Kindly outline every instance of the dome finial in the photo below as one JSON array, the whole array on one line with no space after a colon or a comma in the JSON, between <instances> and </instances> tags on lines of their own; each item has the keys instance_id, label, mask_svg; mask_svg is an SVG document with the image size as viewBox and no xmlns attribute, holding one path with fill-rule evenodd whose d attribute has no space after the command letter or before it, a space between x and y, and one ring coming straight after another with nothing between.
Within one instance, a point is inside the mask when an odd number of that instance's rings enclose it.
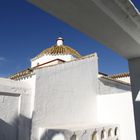
<instances>
[{"instance_id":1,"label":"dome finial","mask_svg":"<svg viewBox=\"0 0 140 140\"><path fill-rule=\"evenodd\" d=\"M62 37L58 37L57 40L56 44L57 42L57 46L59 46L63 45L63 41L64 41Z\"/></svg>"}]
</instances>

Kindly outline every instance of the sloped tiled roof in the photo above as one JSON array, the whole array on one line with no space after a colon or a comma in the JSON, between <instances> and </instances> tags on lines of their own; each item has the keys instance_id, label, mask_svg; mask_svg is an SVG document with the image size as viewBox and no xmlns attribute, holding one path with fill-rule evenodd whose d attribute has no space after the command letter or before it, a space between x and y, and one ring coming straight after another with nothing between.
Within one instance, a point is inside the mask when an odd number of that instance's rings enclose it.
<instances>
[{"instance_id":1,"label":"sloped tiled roof","mask_svg":"<svg viewBox=\"0 0 140 140\"><path fill-rule=\"evenodd\" d=\"M37 66L32 68L28 68L22 71L18 72L17 73L12 75L7 78L9 78L13 80L16 80L20 78L25 77L34 73L34 70L42 68L43 67L39 67L40 65ZM80 57L76 59L69 61L66 62L62 60L56 59L57 60L61 61L62 62L69 63L73 61L77 61L83 59L95 56L95 53L93 54L82 57ZM54 66L54 65L51 65L47 66L44 67L50 67ZM49 63L48 61L47 63L41 64L41 66L46 64ZM56 65L63 64L61 63L57 64L54 64ZM55 61L54 59L53 61Z\"/></svg>"},{"instance_id":2,"label":"sloped tiled roof","mask_svg":"<svg viewBox=\"0 0 140 140\"><path fill-rule=\"evenodd\" d=\"M22 77L27 76L32 74L34 69L30 68L28 68L26 69L21 71L16 73L16 74L11 75L9 78L13 80L15 80Z\"/></svg>"},{"instance_id":3,"label":"sloped tiled roof","mask_svg":"<svg viewBox=\"0 0 140 140\"><path fill-rule=\"evenodd\" d=\"M129 77L129 75L130 77L129 72L123 72L125 73L121 73L108 76L110 78L116 79L119 78Z\"/></svg>"},{"instance_id":4,"label":"sloped tiled roof","mask_svg":"<svg viewBox=\"0 0 140 140\"><path fill-rule=\"evenodd\" d=\"M78 53L79 52L75 50L68 46L62 45L59 46L55 45L51 47L44 50L34 58L32 60L39 58L44 55L65 55L69 54L73 56L78 58L82 56Z\"/></svg>"},{"instance_id":5,"label":"sloped tiled roof","mask_svg":"<svg viewBox=\"0 0 140 140\"><path fill-rule=\"evenodd\" d=\"M118 82L116 83L124 84L130 86L131 84L127 82L121 80L115 79L117 78L112 78L108 76L103 76L99 78L104 79L111 81Z\"/></svg>"}]
</instances>

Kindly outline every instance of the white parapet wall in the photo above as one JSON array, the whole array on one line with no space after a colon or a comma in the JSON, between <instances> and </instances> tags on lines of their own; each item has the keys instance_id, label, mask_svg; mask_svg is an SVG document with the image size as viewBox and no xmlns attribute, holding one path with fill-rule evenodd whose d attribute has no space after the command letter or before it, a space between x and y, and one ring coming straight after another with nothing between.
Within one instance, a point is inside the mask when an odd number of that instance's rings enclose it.
<instances>
[{"instance_id":1,"label":"white parapet wall","mask_svg":"<svg viewBox=\"0 0 140 140\"><path fill-rule=\"evenodd\" d=\"M28 110L30 107L27 99L29 98L30 94L30 86L28 86L28 84L21 82L10 80L11 79L0 78L0 140L16 140L18 139L22 140L19 136L21 128L22 130L26 130L29 129L27 126L31 125L29 124L25 126L25 124L29 123L28 112L29 112ZM24 140L28 140L29 136L29 133L27 133L24 131L22 131L22 137L25 136L26 134L26 138L24 137ZM23 99L24 101L24 108L21 103ZM26 103L26 107L25 105ZM22 125L21 123L22 121Z\"/></svg>"},{"instance_id":2,"label":"white parapet wall","mask_svg":"<svg viewBox=\"0 0 140 140\"><path fill-rule=\"evenodd\" d=\"M44 133L40 139L43 140L115 140L120 139L119 132L119 127L115 125L110 126L106 126L102 125L103 126L94 127L96 126L86 129L78 129L74 131L75 130L65 129L44 129L45 132ZM42 127L41 129L43 129Z\"/></svg>"},{"instance_id":3,"label":"white parapet wall","mask_svg":"<svg viewBox=\"0 0 140 140\"><path fill-rule=\"evenodd\" d=\"M98 92L98 70L97 57L95 53L94 55L86 58L65 63L50 67L43 68L37 71L36 77L37 81L36 80L35 106L33 119L32 126L34 134L32 131L32 139L35 139L34 133L35 134L37 135L39 128L66 128L64 129L79 127L84 127L90 126L96 124L97 120L96 113L96 96Z\"/></svg>"},{"instance_id":4,"label":"white parapet wall","mask_svg":"<svg viewBox=\"0 0 140 140\"><path fill-rule=\"evenodd\" d=\"M106 124L107 125L115 123L115 124L119 125L120 129L120 136L121 140L136 140L135 123L134 118L134 114L132 97L132 93L129 85L124 85L120 83L103 79L98 83L100 83L99 90L100 88L100 93L97 98L98 106L97 112L98 116L98 122L102 124Z\"/></svg>"}]
</instances>

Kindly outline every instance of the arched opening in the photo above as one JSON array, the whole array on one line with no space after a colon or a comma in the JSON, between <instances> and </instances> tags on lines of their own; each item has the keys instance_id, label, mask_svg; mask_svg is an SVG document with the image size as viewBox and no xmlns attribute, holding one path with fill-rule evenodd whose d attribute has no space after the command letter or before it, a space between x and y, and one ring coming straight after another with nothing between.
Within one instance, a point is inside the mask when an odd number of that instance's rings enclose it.
<instances>
[{"instance_id":1,"label":"arched opening","mask_svg":"<svg viewBox=\"0 0 140 140\"><path fill-rule=\"evenodd\" d=\"M113 129L111 127L108 131L108 137L113 137L114 136L113 131Z\"/></svg>"},{"instance_id":2,"label":"arched opening","mask_svg":"<svg viewBox=\"0 0 140 140\"><path fill-rule=\"evenodd\" d=\"M52 140L65 140L65 139L64 135L60 133L61 134L57 134L52 137Z\"/></svg>"},{"instance_id":3,"label":"arched opening","mask_svg":"<svg viewBox=\"0 0 140 140\"><path fill-rule=\"evenodd\" d=\"M116 127L114 132L115 136L117 136L119 132L117 131L119 131L118 127Z\"/></svg>"},{"instance_id":4,"label":"arched opening","mask_svg":"<svg viewBox=\"0 0 140 140\"><path fill-rule=\"evenodd\" d=\"M77 140L77 138L76 134L73 134L70 139L71 140Z\"/></svg>"},{"instance_id":5,"label":"arched opening","mask_svg":"<svg viewBox=\"0 0 140 140\"><path fill-rule=\"evenodd\" d=\"M97 132L98 131L94 131L92 135L92 140L99 140L99 136Z\"/></svg>"},{"instance_id":6,"label":"arched opening","mask_svg":"<svg viewBox=\"0 0 140 140\"><path fill-rule=\"evenodd\" d=\"M101 140L106 139L107 138L107 134L105 129L104 128L101 132Z\"/></svg>"}]
</instances>

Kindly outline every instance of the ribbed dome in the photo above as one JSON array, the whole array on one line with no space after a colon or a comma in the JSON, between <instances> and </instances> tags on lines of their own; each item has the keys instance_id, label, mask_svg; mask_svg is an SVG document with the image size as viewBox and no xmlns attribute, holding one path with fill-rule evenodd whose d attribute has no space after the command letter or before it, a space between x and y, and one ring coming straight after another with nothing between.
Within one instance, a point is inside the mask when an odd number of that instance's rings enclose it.
<instances>
[{"instance_id":1,"label":"ribbed dome","mask_svg":"<svg viewBox=\"0 0 140 140\"><path fill-rule=\"evenodd\" d=\"M63 45L63 39L62 38L58 38L58 40L57 38L57 44L51 47L46 49L40 53L40 54L35 57L36 58L38 58L44 55L68 55L68 54L78 58L79 57L81 57L81 55L75 50L68 46ZM58 42L58 41L62 41L60 42Z\"/></svg>"}]
</instances>

